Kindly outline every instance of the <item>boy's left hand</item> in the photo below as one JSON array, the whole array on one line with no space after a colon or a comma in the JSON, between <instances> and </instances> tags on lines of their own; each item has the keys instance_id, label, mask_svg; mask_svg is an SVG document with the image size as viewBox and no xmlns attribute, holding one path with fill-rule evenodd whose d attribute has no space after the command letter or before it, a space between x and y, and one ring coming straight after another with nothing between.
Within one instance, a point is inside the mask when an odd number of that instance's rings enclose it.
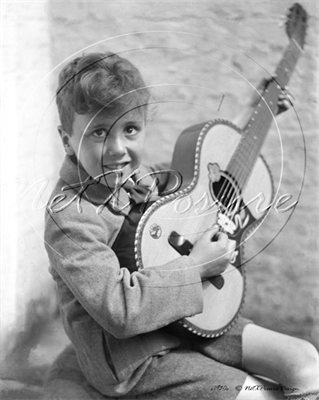
<instances>
[{"instance_id":1,"label":"boy's left hand","mask_svg":"<svg viewBox=\"0 0 319 400\"><path fill-rule=\"evenodd\" d=\"M287 111L293 104L292 100L294 99L288 88L289 87L285 87L281 94L278 97L278 101L277 105L278 105L277 115L281 114L283 112Z\"/></svg>"},{"instance_id":2,"label":"boy's left hand","mask_svg":"<svg viewBox=\"0 0 319 400\"><path fill-rule=\"evenodd\" d=\"M285 87L279 95L278 98L278 109L276 115L278 115L286 111L293 105L292 100L294 99L288 87ZM257 87L258 92L262 94L268 85L272 80L274 78L263 78ZM258 103L260 99L260 95L259 94L255 92L255 94L254 94L251 102L251 106L253 107L257 106Z\"/></svg>"}]
</instances>

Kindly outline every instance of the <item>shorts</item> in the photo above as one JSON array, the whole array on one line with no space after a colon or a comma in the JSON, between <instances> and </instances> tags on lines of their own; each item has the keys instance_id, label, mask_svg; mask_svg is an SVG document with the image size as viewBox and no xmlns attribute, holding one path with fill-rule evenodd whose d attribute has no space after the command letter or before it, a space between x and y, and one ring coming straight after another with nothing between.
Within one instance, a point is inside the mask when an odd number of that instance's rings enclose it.
<instances>
[{"instance_id":1,"label":"shorts","mask_svg":"<svg viewBox=\"0 0 319 400\"><path fill-rule=\"evenodd\" d=\"M239 393L237 389L244 384L248 374L243 370L242 353L242 335L244 327L253 322L240 316L234 326L226 333L218 338L210 339L194 336L194 339L183 341L182 346L163 356L154 357L151 363L138 383L128 394L128 398L145 399L190 399L229 400L236 399Z\"/></svg>"},{"instance_id":2,"label":"shorts","mask_svg":"<svg viewBox=\"0 0 319 400\"><path fill-rule=\"evenodd\" d=\"M155 356L138 383L127 395L120 398L124 400L133 399L161 399L165 400L174 399L186 400L190 399L229 400L236 399L238 392L235 388L243 385L247 377L247 373L242 370L242 334L244 327L253 321L239 317L234 326L226 333L219 338L210 339L193 336L189 339L182 340L181 346L162 356ZM52 367L45 385L43 400L104 400L110 398L101 394L87 382L79 367L74 349L71 345L59 356Z\"/></svg>"}]
</instances>

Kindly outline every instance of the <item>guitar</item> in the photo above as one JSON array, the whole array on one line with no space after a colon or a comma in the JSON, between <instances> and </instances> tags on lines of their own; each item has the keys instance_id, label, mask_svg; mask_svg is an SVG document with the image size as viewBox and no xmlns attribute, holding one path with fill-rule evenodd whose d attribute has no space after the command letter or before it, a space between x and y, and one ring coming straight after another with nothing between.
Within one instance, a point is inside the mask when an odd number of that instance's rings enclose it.
<instances>
[{"instance_id":1,"label":"guitar","mask_svg":"<svg viewBox=\"0 0 319 400\"><path fill-rule=\"evenodd\" d=\"M203 313L179 320L178 325L197 335L210 338L220 336L229 330L238 317L243 304L245 292L245 273L243 263L243 244L256 229L267 215L273 200L273 187L270 172L264 160L259 154L277 108L278 97L287 84L303 48L307 21L307 13L297 2L289 10L286 25L286 32L290 41L277 68L273 79L269 82L246 127L242 131L233 124L224 120L214 120L191 127L182 132L176 144L173 156L172 169L178 171L183 179L181 187L176 192L160 198L144 213L137 228L135 240L135 255L138 269L164 264L182 255L189 255L193 244L208 228L217 223L222 231L226 232L231 239L236 241L236 250L233 258L223 274L202 282L204 304Z\"/></svg>"}]
</instances>

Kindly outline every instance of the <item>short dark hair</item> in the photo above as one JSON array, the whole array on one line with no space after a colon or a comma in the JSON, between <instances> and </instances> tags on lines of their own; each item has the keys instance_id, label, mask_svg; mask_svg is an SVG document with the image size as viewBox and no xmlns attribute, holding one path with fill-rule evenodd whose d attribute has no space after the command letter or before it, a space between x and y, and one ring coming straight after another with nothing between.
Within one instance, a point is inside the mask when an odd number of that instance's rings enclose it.
<instances>
[{"instance_id":1,"label":"short dark hair","mask_svg":"<svg viewBox=\"0 0 319 400\"><path fill-rule=\"evenodd\" d=\"M59 86L56 95L56 100L60 118L62 129L72 135L72 127L74 116L74 112L81 114L96 112L104 109L116 114L119 110L123 110L125 106L134 102L134 107L142 107L146 112L150 94L138 69L128 60L110 52L103 53L92 53L78 57L67 64L59 74Z\"/></svg>"}]
</instances>

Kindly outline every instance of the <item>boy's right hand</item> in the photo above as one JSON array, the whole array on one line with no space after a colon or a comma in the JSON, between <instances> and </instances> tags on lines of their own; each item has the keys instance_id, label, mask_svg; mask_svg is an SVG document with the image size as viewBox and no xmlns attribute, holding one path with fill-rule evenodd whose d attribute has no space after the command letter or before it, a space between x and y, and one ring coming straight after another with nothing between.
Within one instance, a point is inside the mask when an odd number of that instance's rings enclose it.
<instances>
[{"instance_id":1,"label":"boy's right hand","mask_svg":"<svg viewBox=\"0 0 319 400\"><path fill-rule=\"evenodd\" d=\"M199 272L202 279L217 276L224 272L230 262L237 243L233 240L230 240L225 233L220 233L218 225L213 227L213 228L205 232L195 243L189 256L195 265L199 268Z\"/></svg>"}]
</instances>

